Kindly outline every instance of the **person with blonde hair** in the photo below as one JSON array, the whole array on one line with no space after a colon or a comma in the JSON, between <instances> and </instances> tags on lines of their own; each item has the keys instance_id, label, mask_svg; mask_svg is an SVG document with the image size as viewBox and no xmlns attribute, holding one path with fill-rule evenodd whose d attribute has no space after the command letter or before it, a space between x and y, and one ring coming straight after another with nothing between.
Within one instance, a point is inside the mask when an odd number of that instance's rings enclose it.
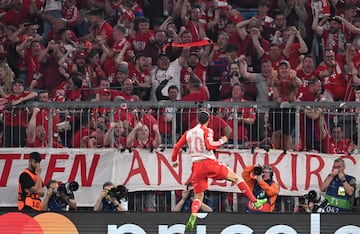
<instances>
[{"instance_id":1,"label":"person with blonde hair","mask_svg":"<svg viewBox=\"0 0 360 234\"><path fill-rule=\"evenodd\" d=\"M10 93L12 92L12 83L14 80L15 75L11 68L9 67L8 63L0 63L0 93L1 97L5 97Z\"/></svg>"}]
</instances>

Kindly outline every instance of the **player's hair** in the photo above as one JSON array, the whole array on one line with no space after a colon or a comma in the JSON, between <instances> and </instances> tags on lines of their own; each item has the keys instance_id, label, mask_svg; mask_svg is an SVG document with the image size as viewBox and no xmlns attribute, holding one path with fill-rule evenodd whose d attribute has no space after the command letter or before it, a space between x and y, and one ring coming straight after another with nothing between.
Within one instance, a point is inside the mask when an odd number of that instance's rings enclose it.
<instances>
[{"instance_id":1,"label":"player's hair","mask_svg":"<svg viewBox=\"0 0 360 234\"><path fill-rule=\"evenodd\" d=\"M204 124L208 122L210 117L209 113L206 111L203 110L199 112L198 115L198 120L200 124Z\"/></svg>"}]
</instances>

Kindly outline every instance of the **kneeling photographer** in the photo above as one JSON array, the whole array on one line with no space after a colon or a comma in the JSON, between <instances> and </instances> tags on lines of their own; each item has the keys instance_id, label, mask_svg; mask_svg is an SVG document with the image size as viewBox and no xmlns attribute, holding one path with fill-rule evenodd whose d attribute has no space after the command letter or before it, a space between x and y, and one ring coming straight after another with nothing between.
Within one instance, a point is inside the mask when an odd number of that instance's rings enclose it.
<instances>
[{"instance_id":1,"label":"kneeling photographer","mask_svg":"<svg viewBox=\"0 0 360 234\"><path fill-rule=\"evenodd\" d=\"M309 192L302 197L299 198L299 205L304 211L314 213L333 213L333 209L332 208L329 204L326 198L324 197L319 193L314 190L310 190ZM301 208L300 211L302 211Z\"/></svg>"},{"instance_id":2,"label":"kneeling photographer","mask_svg":"<svg viewBox=\"0 0 360 234\"><path fill-rule=\"evenodd\" d=\"M112 182L107 182L103 184L103 189L100 193L99 198L98 198L94 207L94 211L128 211L128 202L127 195L128 191L126 187L122 185L115 186Z\"/></svg>"},{"instance_id":3,"label":"kneeling photographer","mask_svg":"<svg viewBox=\"0 0 360 234\"><path fill-rule=\"evenodd\" d=\"M259 208L254 207L253 203L250 201L248 202L247 209L250 211L271 212L274 210L277 197L279 193L279 186L273 179L273 171L271 167L266 165L263 166L259 165L252 165L247 167L246 167L242 173L242 177L246 183L252 191L254 195L257 199L262 199L267 198L267 202ZM254 174L254 176L251 175L252 171Z\"/></svg>"},{"instance_id":4,"label":"kneeling photographer","mask_svg":"<svg viewBox=\"0 0 360 234\"><path fill-rule=\"evenodd\" d=\"M77 191L79 187L79 184L75 181L68 183L60 183L59 185L58 181L54 180L50 180L47 184L47 192L45 197L43 201L42 210L45 211L60 211L77 210L77 204L74 198L74 194L73 192Z\"/></svg>"},{"instance_id":5,"label":"kneeling photographer","mask_svg":"<svg viewBox=\"0 0 360 234\"><path fill-rule=\"evenodd\" d=\"M194 194L193 187L192 183L190 182L187 186L186 190L183 190L182 193L182 197L172 209L173 212L179 212L181 211L186 212L190 212L191 210L191 205L194 198ZM200 210L203 212L211 212L214 210L208 205L208 201L209 191L206 190L204 193L204 199L202 203L201 204Z\"/></svg>"}]
</instances>

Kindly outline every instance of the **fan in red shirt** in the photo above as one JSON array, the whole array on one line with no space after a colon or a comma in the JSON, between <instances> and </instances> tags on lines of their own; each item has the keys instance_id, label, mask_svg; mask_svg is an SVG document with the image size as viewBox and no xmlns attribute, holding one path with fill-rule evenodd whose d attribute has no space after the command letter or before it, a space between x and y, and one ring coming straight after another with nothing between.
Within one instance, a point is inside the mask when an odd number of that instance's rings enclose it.
<instances>
[{"instance_id":1,"label":"fan in red shirt","mask_svg":"<svg viewBox=\"0 0 360 234\"><path fill-rule=\"evenodd\" d=\"M91 139L90 141L91 135L95 133L95 131L92 124L91 123L92 120L90 116L89 115L87 116L83 116L81 120L82 126L75 132L70 141L71 146L74 148L93 148L94 144L94 143Z\"/></svg>"},{"instance_id":2,"label":"fan in red shirt","mask_svg":"<svg viewBox=\"0 0 360 234\"><path fill-rule=\"evenodd\" d=\"M139 97L133 93L133 83L131 79L127 78L123 83L123 86L121 87L122 91L119 92L116 97L116 100L121 100L131 102L135 102L140 101ZM128 108L127 109L126 103L122 105L121 104L119 109L115 112L114 119L117 120L125 121L128 123L132 121L130 120L133 119L133 115L131 114L132 110Z\"/></svg>"},{"instance_id":3,"label":"fan in red shirt","mask_svg":"<svg viewBox=\"0 0 360 234\"><path fill-rule=\"evenodd\" d=\"M344 68L343 64L335 57L335 52L330 49L326 49L324 55L324 61L318 66L317 71L319 72L319 76L326 91L330 93L334 100L343 100L345 95L346 87Z\"/></svg>"},{"instance_id":4,"label":"fan in red shirt","mask_svg":"<svg viewBox=\"0 0 360 234\"><path fill-rule=\"evenodd\" d=\"M80 101L82 96L81 92L82 82L82 74L78 72L74 72L70 74L68 81L65 81L60 84L54 91L53 89L51 100L54 101L62 102L67 101Z\"/></svg>"},{"instance_id":5,"label":"fan in red shirt","mask_svg":"<svg viewBox=\"0 0 360 234\"><path fill-rule=\"evenodd\" d=\"M173 114L177 115L176 116L175 118L177 129L180 126L179 121L178 115L174 113L176 113L177 108L168 106L170 107L165 107L160 109L157 113L157 117L159 124L159 132L161 133L162 139L163 144L172 144L172 136ZM165 96L162 94L162 90L166 85L168 80L163 80L159 85L156 90L157 98L159 100L168 100L171 102L176 102L179 91L178 87L174 85L170 86L168 89L168 95L170 96Z\"/></svg>"},{"instance_id":6,"label":"fan in red shirt","mask_svg":"<svg viewBox=\"0 0 360 234\"><path fill-rule=\"evenodd\" d=\"M269 51L265 53L265 54L262 59L262 61L266 60L270 60L272 65L273 69L277 70L280 62L285 59L285 58L279 46L279 45L272 43L271 45L270 43Z\"/></svg>"},{"instance_id":7,"label":"fan in red shirt","mask_svg":"<svg viewBox=\"0 0 360 234\"><path fill-rule=\"evenodd\" d=\"M45 88L44 85L44 79L45 78L40 75L40 63L38 59L43 49L42 44L41 46L40 41L36 40L32 40L34 39L31 37L29 37L19 45L16 49L21 58L25 60L26 73L27 77L27 84L25 85L30 85L35 76L36 79L37 77L38 84L36 88L40 89Z\"/></svg>"},{"instance_id":8,"label":"fan in red shirt","mask_svg":"<svg viewBox=\"0 0 360 234\"><path fill-rule=\"evenodd\" d=\"M142 16L140 17L136 17L134 21L134 27L135 33L130 35L130 39L135 55L146 54L148 53L148 50L150 45L150 41L153 36L153 31L149 29L150 27L150 22L148 18Z\"/></svg>"},{"instance_id":9,"label":"fan in red shirt","mask_svg":"<svg viewBox=\"0 0 360 234\"><path fill-rule=\"evenodd\" d=\"M110 81L106 78L102 78L98 87L95 87L94 93L96 94L95 98L90 101L114 101L117 96L121 96L122 94L120 91L113 89L110 87ZM109 95L109 100L108 98L104 99L101 99L101 95L107 94L106 93L110 94Z\"/></svg>"},{"instance_id":10,"label":"fan in red shirt","mask_svg":"<svg viewBox=\"0 0 360 234\"><path fill-rule=\"evenodd\" d=\"M24 91L24 81L18 79L13 82L12 87L13 92L5 97L7 104L4 111L3 116L5 124L4 133L5 138L4 139L4 147L17 147L21 146L21 147L25 146L26 131L27 121L27 111L23 108L17 108L16 105L20 104L37 97L37 93L32 91Z\"/></svg>"},{"instance_id":11,"label":"fan in red shirt","mask_svg":"<svg viewBox=\"0 0 360 234\"><path fill-rule=\"evenodd\" d=\"M83 100L88 100L91 95L94 94L94 89L98 87L101 79L106 78L106 75L102 68L100 61L100 51L96 49L92 49L87 56L88 63L85 66L85 76L83 80L82 86L83 92Z\"/></svg>"},{"instance_id":12,"label":"fan in red shirt","mask_svg":"<svg viewBox=\"0 0 360 234\"><path fill-rule=\"evenodd\" d=\"M7 6L6 5L7 9L5 13L1 18L1 22L5 25L12 25L17 27L19 25L23 22L24 22L27 17L29 16L27 11L26 6L23 6L23 4L21 0L11 0Z\"/></svg>"},{"instance_id":13,"label":"fan in red shirt","mask_svg":"<svg viewBox=\"0 0 360 234\"><path fill-rule=\"evenodd\" d=\"M91 26L90 31L90 37L92 37L92 41L95 42L95 39L99 36L105 36L108 45L110 48L113 44L112 37L113 29L109 23L103 18L103 11L98 9L95 9L88 12L88 19ZM99 47L101 46L100 44Z\"/></svg>"},{"instance_id":14,"label":"fan in red shirt","mask_svg":"<svg viewBox=\"0 0 360 234\"><path fill-rule=\"evenodd\" d=\"M240 74L240 68L238 62L233 62L229 64L229 68L227 72L221 77L221 84L220 89L221 99L223 100L231 98L233 85L239 82Z\"/></svg>"},{"instance_id":15,"label":"fan in red shirt","mask_svg":"<svg viewBox=\"0 0 360 234\"><path fill-rule=\"evenodd\" d=\"M206 31L207 31L217 26L220 18L219 11L218 9L215 9L215 15L214 20L208 23L205 23L201 22L201 9L199 5L193 5L191 8L191 15L190 19L187 17L186 12L187 4L183 4L183 8L184 8L181 12L181 18L183 23L190 32L192 36L192 40L194 41L198 41L204 39L206 36Z\"/></svg>"},{"instance_id":16,"label":"fan in red shirt","mask_svg":"<svg viewBox=\"0 0 360 234\"><path fill-rule=\"evenodd\" d=\"M47 132L48 134L49 130L50 108L41 108L40 111L36 117L36 124L38 125L42 125L45 129L46 134ZM53 109L52 112L52 129L53 133L56 133L57 131L57 125L59 122L59 113L57 109ZM38 101L46 103L46 102L50 102L50 94L48 90L43 90L38 93Z\"/></svg>"},{"instance_id":17,"label":"fan in red shirt","mask_svg":"<svg viewBox=\"0 0 360 234\"><path fill-rule=\"evenodd\" d=\"M130 79L128 78L124 80L123 85L121 88L122 91L121 91L117 93L116 92L116 96L119 100L123 99L122 100L133 102L134 101L140 101L140 100L139 96L135 95L134 92L134 88L133 81Z\"/></svg>"},{"instance_id":18,"label":"fan in red shirt","mask_svg":"<svg viewBox=\"0 0 360 234\"><path fill-rule=\"evenodd\" d=\"M296 69L300 62L299 57L300 55L308 52L308 48L305 42L302 38L299 31L298 31L296 27L289 27L284 30L283 29L282 35L283 41L281 45L280 43L280 48L282 48L282 51L284 55L289 61L291 68Z\"/></svg>"},{"instance_id":19,"label":"fan in red shirt","mask_svg":"<svg viewBox=\"0 0 360 234\"><path fill-rule=\"evenodd\" d=\"M210 117L208 126L214 131L214 137L217 139L224 135L225 136L229 138L229 137L233 134L232 129L228 123L222 118L220 117L209 113ZM190 126L188 127L192 128L195 127L198 123L199 122L195 119L194 119L190 122ZM199 111L203 110L208 111L205 109L200 109Z\"/></svg>"},{"instance_id":20,"label":"fan in red shirt","mask_svg":"<svg viewBox=\"0 0 360 234\"><path fill-rule=\"evenodd\" d=\"M273 78L273 87L274 95L272 99L277 100L282 102L287 100L286 94L289 88L289 86L294 85L298 89L301 85L301 81L297 76L296 71L292 70L291 71L290 63L286 60L282 60L279 65L278 72L279 73L275 72L276 76L274 77Z\"/></svg>"},{"instance_id":21,"label":"fan in red shirt","mask_svg":"<svg viewBox=\"0 0 360 234\"><path fill-rule=\"evenodd\" d=\"M125 27L119 25L114 26L113 35L114 44L112 48L107 47L106 45L102 44L101 48L103 53L101 57L101 61L103 61L103 67L106 74L109 80L112 84L116 83L116 73L118 66L125 63L118 60L129 61L130 58L129 55L132 51L129 50L131 46L125 35ZM122 57L121 59L118 57ZM126 65L127 68L127 62Z\"/></svg>"},{"instance_id":22,"label":"fan in red shirt","mask_svg":"<svg viewBox=\"0 0 360 234\"><path fill-rule=\"evenodd\" d=\"M332 128L331 135L325 130L327 129L323 129L323 131L326 131L325 136L322 140L322 144L324 153L335 154L348 154L352 152L356 149L356 145L353 143L351 139L344 138L342 129L338 126L336 126Z\"/></svg>"},{"instance_id":23,"label":"fan in red shirt","mask_svg":"<svg viewBox=\"0 0 360 234\"><path fill-rule=\"evenodd\" d=\"M154 125L153 130L154 134L155 132L155 137L150 136L150 131L148 126L144 124L139 121L140 122L137 122L132 131L131 131L127 137L127 147L130 148L138 148L149 149L158 148L161 143L161 135L160 135L158 127Z\"/></svg>"},{"instance_id":24,"label":"fan in red shirt","mask_svg":"<svg viewBox=\"0 0 360 234\"><path fill-rule=\"evenodd\" d=\"M26 143L27 147L49 147L48 142L48 138L50 137L46 131L43 125L37 123L36 118L37 120L37 115L41 110L38 108L34 108L33 111L32 115L28 123L27 130L27 139ZM52 148L62 148L61 144L57 143L56 139L53 139L52 144Z\"/></svg>"},{"instance_id":25,"label":"fan in red shirt","mask_svg":"<svg viewBox=\"0 0 360 234\"><path fill-rule=\"evenodd\" d=\"M134 93L138 96L139 96L141 100L149 100L150 91L151 85L151 80L150 73L147 66L148 64L147 57L144 55L137 55L136 58L135 64L131 64L133 63L128 64L129 72L129 78L133 81L134 89Z\"/></svg>"},{"instance_id":26,"label":"fan in red shirt","mask_svg":"<svg viewBox=\"0 0 360 234\"><path fill-rule=\"evenodd\" d=\"M192 72L200 79L202 84L199 89L204 89L208 93L208 92L206 85L207 76L208 60L209 52L210 48L208 46L206 47L205 47L202 53L192 52L190 54L187 60L187 66L184 66L181 70L180 81L182 89L182 96L189 94L189 90L187 88L188 79L190 78ZM209 93L208 95L208 99L209 97Z\"/></svg>"},{"instance_id":27,"label":"fan in red shirt","mask_svg":"<svg viewBox=\"0 0 360 234\"><path fill-rule=\"evenodd\" d=\"M287 150L291 149L292 145L292 141L291 132L293 131L295 122L295 112L294 108L288 108L281 106L295 101L298 88L301 86L301 81L296 75L296 71L291 70L289 61L283 60L279 65L278 74L273 74L273 90L274 94L272 97L280 103L280 108L274 108L269 112L271 113L269 116L270 120L269 122L273 123L272 130L272 141L275 148L280 149Z\"/></svg>"},{"instance_id":28,"label":"fan in red shirt","mask_svg":"<svg viewBox=\"0 0 360 234\"><path fill-rule=\"evenodd\" d=\"M189 94L183 97L180 101L188 101L203 102L208 100L207 93L203 90L200 89L201 83L200 79L193 73L192 73L188 81L187 88L188 86ZM184 109L183 120L184 129L183 130L187 128L187 126L189 126L191 120L196 119L196 113L197 109L195 108L190 108L188 109Z\"/></svg>"},{"instance_id":29,"label":"fan in red shirt","mask_svg":"<svg viewBox=\"0 0 360 234\"><path fill-rule=\"evenodd\" d=\"M313 77L318 77L319 73L315 70L315 64L313 59L311 55L309 54L308 54L304 56L301 62L300 68L296 70L297 74L297 77L302 81L302 85L299 89L299 93L301 90L301 88L306 88L308 85L309 80Z\"/></svg>"},{"instance_id":30,"label":"fan in red shirt","mask_svg":"<svg viewBox=\"0 0 360 234\"><path fill-rule=\"evenodd\" d=\"M232 129L234 129L234 112L237 111L237 116L238 126L237 130L238 134L237 139L238 137L238 144L244 144L244 142L248 141L248 128L255 123L256 117L256 113L254 108L238 108L237 110L233 108L220 108L219 111L221 117L227 120L227 122ZM235 106L237 102L247 102L247 100L243 99L243 95L245 90L243 85L237 82L232 88L232 97L229 99L225 99L224 102L233 102ZM229 138L229 142L230 144L234 143L234 137L232 132Z\"/></svg>"},{"instance_id":31,"label":"fan in red shirt","mask_svg":"<svg viewBox=\"0 0 360 234\"><path fill-rule=\"evenodd\" d=\"M328 21L328 27L325 28L317 24L317 20L316 22L315 20L312 27L317 34L321 39L322 46L325 53L326 53L326 49L328 49L334 51L335 55L343 54L345 49L346 39L340 27L341 27L341 21L339 18L335 17L331 17Z\"/></svg>"},{"instance_id":32,"label":"fan in red shirt","mask_svg":"<svg viewBox=\"0 0 360 234\"><path fill-rule=\"evenodd\" d=\"M117 122L111 122L107 131L104 136L104 146L107 147L113 147L117 149L122 151L123 150L126 148L126 138L124 135L125 130L124 129L123 122L119 121ZM110 135L113 134L113 137ZM113 143L113 146L110 144Z\"/></svg>"},{"instance_id":33,"label":"fan in red shirt","mask_svg":"<svg viewBox=\"0 0 360 234\"><path fill-rule=\"evenodd\" d=\"M66 0L62 8L63 19L61 19L65 21L67 27L70 28L74 28L77 24L79 20L79 13L78 9L76 5L77 0Z\"/></svg>"},{"instance_id":34,"label":"fan in red shirt","mask_svg":"<svg viewBox=\"0 0 360 234\"><path fill-rule=\"evenodd\" d=\"M321 138L320 133L320 121L321 116L319 111L315 109L306 109L305 111L300 113L300 144L299 148L303 150L310 149L314 149L320 151L320 147L319 143ZM312 77L308 82L308 86L302 88L298 90L297 98L299 101L310 102L316 102L326 100L322 96L322 85L320 80L316 77Z\"/></svg>"}]
</instances>

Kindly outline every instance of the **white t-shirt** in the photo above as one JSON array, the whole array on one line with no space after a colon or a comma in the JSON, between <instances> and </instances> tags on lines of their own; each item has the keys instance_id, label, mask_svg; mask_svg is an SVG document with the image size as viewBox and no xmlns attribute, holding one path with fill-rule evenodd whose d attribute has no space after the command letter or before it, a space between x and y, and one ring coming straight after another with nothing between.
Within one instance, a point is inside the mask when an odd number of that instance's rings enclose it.
<instances>
[{"instance_id":1,"label":"white t-shirt","mask_svg":"<svg viewBox=\"0 0 360 234\"><path fill-rule=\"evenodd\" d=\"M157 67L153 68L150 73L151 79L151 83L152 89L151 87L150 101L158 101L156 97L156 90L160 83L164 80L171 76L172 78L162 90L162 94L165 96L168 96L168 88L173 85L177 86L179 90L179 93L177 99L179 100L181 99L180 88L180 76L181 68L182 68L179 64L179 60L177 59L170 63L170 64L167 70L162 70Z\"/></svg>"},{"instance_id":2,"label":"white t-shirt","mask_svg":"<svg viewBox=\"0 0 360 234\"><path fill-rule=\"evenodd\" d=\"M49 11L58 10L62 10L62 1L48 0L46 0L45 9L44 7L44 12Z\"/></svg>"}]
</instances>

